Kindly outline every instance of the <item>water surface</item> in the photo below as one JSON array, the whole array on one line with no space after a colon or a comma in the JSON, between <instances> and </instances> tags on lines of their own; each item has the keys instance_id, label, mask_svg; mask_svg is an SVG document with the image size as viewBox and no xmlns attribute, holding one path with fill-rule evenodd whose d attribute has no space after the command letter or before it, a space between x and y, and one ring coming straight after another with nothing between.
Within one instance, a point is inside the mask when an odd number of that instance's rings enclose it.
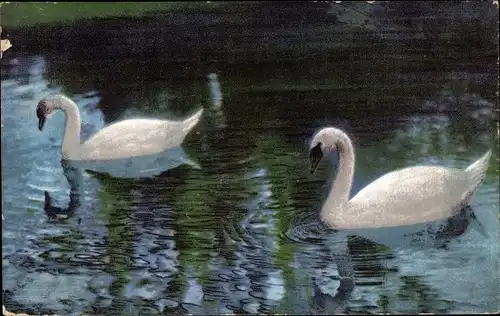
<instances>
[{"instance_id":1,"label":"water surface","mask_svg":"<svg viewBox=\"0 0 500 316\"><path fill-rule=\"evenodd\" d=\"M9 310L66 314L86 313L113 315L252 313L437 313L492 312L499 309L499 221L498 156L495 105L495 70L485 62L434 58L431 64L409 62L415 51L409 51L405 61L371 59L362 54L351 56L351 63L344 63L342 58L269 62L256 65L219 63L217 67L177 66L183 73L135 60L124 69L120 59L103 64L98 61L53 60L54 56L16 55L16 61L2 67L2 145L3 289L4 303ZM417 164L434 164L464 168L491 148L493 153L486 179L470 207L451 219L419 226L421 232L396 241L390 229L369 230L355 234L323 230L316 217L335 174L330 163L322 162L314 175L309 175L308 143L315 130L328 125L336 125L350 134L356 149L356 167L353 194L379 176L394 169ZM65 116L60 112L47 121L43 132L39 132L35 110L38 99L55 92L66 93L78 103L82 116L84 137L119 119L140 116L181 118L201 105L205 107L205 116L172 157L184 154L201 167L183 164L150 178L115 178L106 174L62 169L59 152ZM44 212L45 190L52 197L52 206L68 209L68 219L53 219ZM82 177L78 195L66 175L74 173ZM360 69L368 69L374 76L360 76ZM402 227L403 233L416 227ZM375 237L386 244L374 243Z\"/></svg>"}]
</instances>

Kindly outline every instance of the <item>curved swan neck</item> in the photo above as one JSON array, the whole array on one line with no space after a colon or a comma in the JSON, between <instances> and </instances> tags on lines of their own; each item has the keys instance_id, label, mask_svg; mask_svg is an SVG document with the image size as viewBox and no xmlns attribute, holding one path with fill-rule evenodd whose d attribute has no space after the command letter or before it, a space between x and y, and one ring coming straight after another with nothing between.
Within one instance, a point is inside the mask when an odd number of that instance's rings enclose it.
<instances>
[{"instance_id":1,"label":"curved swan neck","mask_svg":"<svg viewBox=\"0 0 500 316\"><path fill-rule=\"evenodd\" d=\"M337 136L336 148L339 153L339 164L335 180L332 188L322 209L322 214L330 214L329 217L333 216L332 213L336 213L341 205L347 203L349 200L349 196L351 191L354 172L355 158L354 149L351 141L346 134L343 133Z\"/></svg>"},{"instance_id":2,"label":"curved swan neck","mask_svg":"<svg viewBox=\"0 0 500 316\"><path fill-rule=\"evenodd\" d=\"M65 125L65 132L63 141L62 146L62 159L74 159L78 154L79 149L80 145L80 138L81 124L79 111L77 105L71 100L67 98L62 98L54 107L61 110L65 113L66 118Z\"/></svg>"}]
</instances>

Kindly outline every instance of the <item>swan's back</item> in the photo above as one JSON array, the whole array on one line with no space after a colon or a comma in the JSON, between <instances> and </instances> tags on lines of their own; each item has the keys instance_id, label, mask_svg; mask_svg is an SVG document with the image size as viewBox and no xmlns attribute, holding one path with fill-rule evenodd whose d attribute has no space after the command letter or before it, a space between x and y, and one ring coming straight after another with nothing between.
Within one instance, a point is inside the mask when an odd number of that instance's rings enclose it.
<instances>
[{"instance_id":1,"label":"swan's back","mask_svg":"<svg viewBox=\"0 0 500 316\"><path fill-rule=\"evenodd\" d=\"M198 122L203 110L200 110L192 116L185 120L181 121L171 121L155 119L131 119L115 123L101 130L81 145L81 152L80 156L82 160L91 160L118 159L155 154L180 145L188 133L194 126Z\"/></svg>"},{"instance_id":2,"label":"swan's back","mask_svg":"<svg viewBox=\"0 0 500 316\"><path fill-rule=\"evenodd\" d=\"M469 202L483 181L491 152L487 152L484 156L466 169L447 168L438 166L417 166L402 169L385 174L364 188L349 201L346 208L337 213L335 221L337 226L345 228L380 227L400 226L443 219L451 216Z\"/></svg>"}]
</instances>

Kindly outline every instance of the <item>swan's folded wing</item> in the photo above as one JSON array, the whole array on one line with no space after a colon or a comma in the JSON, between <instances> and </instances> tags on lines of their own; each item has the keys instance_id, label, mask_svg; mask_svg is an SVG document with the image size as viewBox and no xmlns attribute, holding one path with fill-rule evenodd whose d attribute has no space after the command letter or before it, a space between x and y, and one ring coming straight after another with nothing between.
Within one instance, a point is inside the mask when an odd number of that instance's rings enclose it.
<instances>
[{"instance_id":1,"label":"swan's folded wing","mask_svg":"<svg viewBox=\"0 0 500 316\"><path fill-rule=\"evenodd\" d=\"M180 145L184 139L187 133L178 122L148 119L132 119L113 124L101 130L85 142L82 146L82 159L89 160L117 159L154 154Z\"/></svg>"},{"instance_id":2,"label":"swan's folded wing","mask_svg":"<svg viewBox=\"0 0 500 316\"><path fill-rule=\"evenodd\" d=\"M349 205L344 214L345 222L353 223L352 218L356 218L355 226L364 227L381 227L407 225L446 218L452 215L455 207L461 202L462 197L468 186L468 179L463 170L433 166L419 166L399 170L389 173L379 178L363 189L349 201Z\"/></svg>"}]
</instances>

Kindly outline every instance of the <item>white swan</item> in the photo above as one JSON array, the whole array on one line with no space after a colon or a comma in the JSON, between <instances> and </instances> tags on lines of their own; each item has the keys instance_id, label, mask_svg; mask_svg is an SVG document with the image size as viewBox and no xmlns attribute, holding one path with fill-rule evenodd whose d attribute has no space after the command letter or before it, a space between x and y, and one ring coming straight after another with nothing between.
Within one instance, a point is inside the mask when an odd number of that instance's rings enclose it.
<instances>
[{"instance_id":1,"label":"white swan","mask_svg":"<svg viewBox=\"0 0 500 316\"><path fill-rule=\"evenodd\" d=\"M80 143L80 131L81 127L80 114L77 105L68 97L61 95L51 95L39 101L36 111L39 122L39 128L41 132L47 117L62 109L66 116L65 131L62 147L62 160L83 161L94 161L113 160L157 154L180 145L188 133L198 122L204 109L201 109L193 115L185 120L177 121L154 119L130 119L118 122L104 128L83 143Z\"/></svg>"},{"instance_id":2,"label":"white swan","mask_svg":"<svg viewBox=\"0 0 500 316\"><path fill-rule=\"evenodd\" d=\"M339 165L335 181L321 210L320 215L321 220L326 226L336 229L353 229L390 227L410 225L447 218L453 215L469 203L483 181L491 154L491 150L485 153L482 157L465 169L448 168L437 166L420 166L408 167L385 174L365 187L353 197L349 199L353 178L355 160L354 149L348 136L342 131L336 128L329 127L321 130L315 135L311 143L309 156L311 165L311 174L315 171L323 155L336 150L339 154Z\"/></svg>"}]
</instances>

